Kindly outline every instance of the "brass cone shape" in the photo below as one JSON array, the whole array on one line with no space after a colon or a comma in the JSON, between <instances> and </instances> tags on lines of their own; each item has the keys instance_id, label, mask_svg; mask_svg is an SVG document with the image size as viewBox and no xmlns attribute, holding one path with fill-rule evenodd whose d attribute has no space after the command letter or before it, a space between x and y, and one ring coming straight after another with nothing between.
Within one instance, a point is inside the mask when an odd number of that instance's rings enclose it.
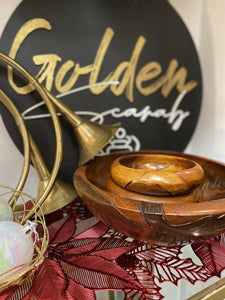
<instances>
[{"instance_id":1,"label":"brass cone shape","mask_svg":"<svg viewBox=\"0 0 225 300\"><path fill-rule=\"evenodd\" d=\"M85 164L87 162L93 158L113 137L120 126L120 124L110 125L104 125L89 121L90 120L82 120L79 126L75 127L74 128L74 132L77 139L78 144L79 148L79 160L78 164L81 165Z\"/></svg>"},{"instance_id":2,"label":"brass cone shape","mask_svg":"<svg viewBox=\"0 0 225 300\"><path fill-rule=\"evenodd\" d=\"M70 184L66 182L56 178L51 190L46 197L45 201L44 201L41 206L43 214L48 214L57 210L65 206L74 200L78 196L76 191L74 187ZM31 157L32 161L40 179L38 187L37 198L38 202L42 195L49 183L50 178L50 173L37 146L32 137L29 133L29 137L31 149Z\"/></svg>"},{"instance_id":3,"label":"brass cone shape","mask_svg":"<svg viewBox=\"0 0 225 300\"><path fill-rule=\"evenodd\" d=\"M54 184L52 189L48 195L45 201L42 205L42 210L45 215L55 211L65 206L74 200L78 196L76 191L74 187L70 184L63 181L59 179L57 179ZM47 179L40 180L38 188L37 196L37 200L39 199L48 184L49 180L49 178L45 178Z\"/></svg>"},{"instance_id":4,"label":"brass cone shape","mask_svg":"<svg viewBox=\"0 0 225 300\"><path fill-rule=\"evenodd\" d=\"M54 103L58 110L65 118L74 128L74 132L76 136L79 147L79 160L78 164L80 165L84 164L94 157L112 138L120 126L120 122L119 124L109 125L100 124L90 121L81 119L78 115L74 112L60 100L57 98L46 89L45 90L50 100Z\"/></svg>"}]
</instances>

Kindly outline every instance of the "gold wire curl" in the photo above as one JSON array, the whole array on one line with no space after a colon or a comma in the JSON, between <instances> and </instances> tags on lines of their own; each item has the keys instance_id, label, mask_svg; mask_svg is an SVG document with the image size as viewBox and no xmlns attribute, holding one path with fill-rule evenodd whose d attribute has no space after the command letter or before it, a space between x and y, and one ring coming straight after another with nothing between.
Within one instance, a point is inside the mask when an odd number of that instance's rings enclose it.
<instances>
[{"instance_id":1,"label":"gold wire curl","mask_svg":"<svg viewBox=\"0 0 225 300\"><path fill-rule=\"evenodd\" d=\"M30 284L32 284L32 279L37 268L44 260L44 254L47 248L49 240L48 230L46 225L45 218L40 206L36 203L35 199L30 196L22 191L14 190L13 188L0 184L0 198L1 198L7 201L9 197L10 199L16 192L17 198L21 203L22 210L19 211L15 210L16 206L15 205L13 209L14 215L14 221L18 223L23 224L30 206L36 208L33 211L33 216L32 220L36 223L39 229L39 239L35 242L34 247L34 254L32 262L30 264L22 265L12 269L5 273L0 276L0 292L1 292L8 288L16 285L21 286L25 281ZM29 202L29 207L27 206Z\"/></svg>"}]
</instances>

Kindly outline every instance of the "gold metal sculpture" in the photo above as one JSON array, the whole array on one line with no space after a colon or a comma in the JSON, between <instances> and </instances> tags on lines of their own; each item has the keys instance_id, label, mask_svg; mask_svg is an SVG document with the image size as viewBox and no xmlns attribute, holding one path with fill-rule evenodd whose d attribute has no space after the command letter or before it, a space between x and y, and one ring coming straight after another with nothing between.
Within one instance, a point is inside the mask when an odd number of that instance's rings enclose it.
<instances>
[{"instance_id":1,"label":"gold metal sculpture","mask_svg":"<svg viewBox=\"0 0 225 300\"><path fill-rule=\"evenodd\" d=\"M51 176L37 147L32 138L30 139L31 153L32 160L39 176L40 180L37 197L39 205L42 205L45 215L62 207L75 199L77 195L74 187L71 186L65 182L58 179L56 179L61 163L62 157L62 134L57 115L54 107L56 106L58 110L74 128L74 132L79 146L79 165L86 163L96 155L112 138L121 124L111 125L105 125L99 124L82 119L78 116L68 107L37 82L37 80L15 61L6 55L0 52L0 60L4 62L24 76L31 84L33 84L46 104L51 116L55 130L56 140L56 155L53 170L52 168ZM2 96L7 103L7 95L3 93Z\"/></svg>"},{"instance_id":2,"label":"gold metal sculpture","mask_svg":"<svg viewBox=\"0 0 225 300\"><path fill-rule=\"evenodd\" d=\"M33 76L29 73L19 64L14 60L8 56L0 52L0 60L14 69L18 72L32 84L45 102L51 116L54 128L56 140L56 147L54 164L52 170L47 186L38 200L37 204L26 214L25 221L31 218L38 207L42 206L44 202L49 194L54 184L60 168L63 152L62 132L60 123L58 117L56 113L55 107L47 95L44 89Z\"/></svg>"}]
</instances>

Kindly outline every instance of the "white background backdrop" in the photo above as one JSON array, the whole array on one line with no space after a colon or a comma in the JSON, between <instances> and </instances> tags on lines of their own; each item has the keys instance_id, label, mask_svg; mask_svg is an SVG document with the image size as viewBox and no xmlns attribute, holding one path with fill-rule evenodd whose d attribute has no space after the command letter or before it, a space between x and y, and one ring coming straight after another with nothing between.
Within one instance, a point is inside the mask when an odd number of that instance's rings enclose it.
<instances>
[{"instance_id":1,"label":"white background backdrop","mask_svg":"<svg viewBox=\"0 0 225 300\"><path fill-rule=\"evenodd\" d=\"M184 21L190 32L197 48L201 64L203 76L203 99L200 117L197 128L186 150L186 152L216 159L225 162L225 31L225 20L224 16L225 8L225 0L170 0L170 2L180 15ZM15 187L19 178L23 163L23 157L19 152L11 140L5 128L1 118L0 119L0 183ZM213 278L205 284L199 282L193 286L182 279L177 287L169 284L162 285L162 293L166 300L182 300L187 298L217 279ZM0 34L1 34L7 21L14 10L21 0L0 0ZM36 195L38 179L35 171L32 167L24 191L34 196ZM194 260L195 258L191 252L190 247L185 247L185 255L190 255Z\"/></svg>"}]
</instances>

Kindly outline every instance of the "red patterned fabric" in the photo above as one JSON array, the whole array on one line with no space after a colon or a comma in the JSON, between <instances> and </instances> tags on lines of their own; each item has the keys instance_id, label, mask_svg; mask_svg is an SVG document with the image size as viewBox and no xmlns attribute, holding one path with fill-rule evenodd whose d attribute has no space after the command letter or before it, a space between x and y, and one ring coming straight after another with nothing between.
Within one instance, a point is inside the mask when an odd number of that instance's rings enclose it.
<instances>
[{"instance_id":1,"label":"red patterned fabric","mask_svg":"<svg viewBox=\"0 0 225 300\"><path fill-rule=\"evenodd\" d=\"M47 217L50 240L44 263L38 269L35 274L32 287L25 283L22 287L10 289L0 295L0 299L48 300L52 299L63 300L81 299L90 300L96 299L95 291L106 290L119 290L124 292L124 299L148 299L154 295L154 299L161 299L165 298L160 294L160 288L156 282L162 283L167 281L177 285L178 281L183 278L194 284L197 281L205 281L212 276L220 276L222 271L225 267L225 234L205 242L193 244L192 248L202 263L201 267L195 264L191 258L181 259L182 247L165 248L159 247L152 247L141 242L129 238L108 228L89 212L80 201L80 199L76 199L73 203Z\"/></svg>"}]
</instances>

